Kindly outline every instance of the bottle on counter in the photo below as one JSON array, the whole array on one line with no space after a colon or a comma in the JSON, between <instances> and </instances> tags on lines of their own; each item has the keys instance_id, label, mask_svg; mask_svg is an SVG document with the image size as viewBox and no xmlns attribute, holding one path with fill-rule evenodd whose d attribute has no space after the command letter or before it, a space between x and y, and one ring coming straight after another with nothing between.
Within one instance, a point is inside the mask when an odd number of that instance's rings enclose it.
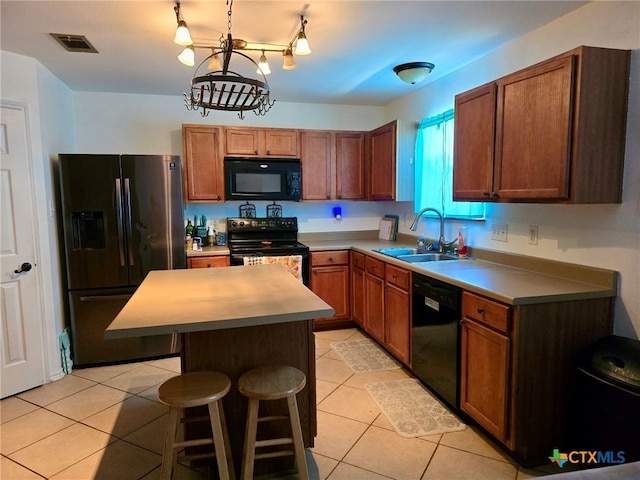
<instances>
[{"instance_id":1,"label":"bottle on counter","mask_svg":"<svg viewBox=\"0 0 640 480\"><path fill-rule=\"evenodd\" d=\"M211 224L208 228L207 233L207 246L214 246L216 242L215 239L215 232L214 228Z\"/></svg>"},{"instance_id":2,"label":"bottle on counter","mask_svg":"<svg viewBox=\"0 0 640 480\"><path fill-rule=\"evenodd\" d=\"M185 231L186 236L194 237L194 227L190 219L187 220L187 225Z\"/></svg>"}]
</instances>

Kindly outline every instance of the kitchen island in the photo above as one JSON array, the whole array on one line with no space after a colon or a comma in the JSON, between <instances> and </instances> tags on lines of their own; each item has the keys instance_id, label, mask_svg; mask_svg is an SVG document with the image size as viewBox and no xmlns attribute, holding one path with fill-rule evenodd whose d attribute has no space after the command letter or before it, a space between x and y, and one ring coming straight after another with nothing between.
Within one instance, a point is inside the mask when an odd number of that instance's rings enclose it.
<instances>
[{"instance_id":1,"label":"kitchen island","mask_svg":"<svg viewBox=\"0 0 640 480\"><path fill-rule=\"evenodd\" d=\"M333 315L334 310L278 264L241 267L158 271L150 272L132 297L105 332L105 339L156 335L170 333L180 334L182 340L181 357L182 372L213 370L225 373L232 380L232 389L223 400L232 450L237 466L242 455L247 400L236 389L238 377L250 369L267 364L287 364L299 369L307 376L307 385L297 396L305 446L311 448L316 434L315 349L313 330L313 318ZM265 402L266 412L277 414L285 411L286 403ZM190 425L186 435L192 436L198 425Z\"/></svg>"}]
</instances>

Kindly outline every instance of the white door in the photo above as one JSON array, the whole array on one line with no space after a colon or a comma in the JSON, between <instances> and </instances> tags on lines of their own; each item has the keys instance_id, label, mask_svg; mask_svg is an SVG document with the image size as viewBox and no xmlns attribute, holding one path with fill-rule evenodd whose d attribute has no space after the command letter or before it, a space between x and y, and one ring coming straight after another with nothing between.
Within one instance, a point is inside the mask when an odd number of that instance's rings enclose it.
<instances>
[{"instance_id":1,"label":"white door","mask_svg":"<svg viewBox=\"0 0 640 480\"><path fill-rule=\"evenodd\" d=\"M0 343L0 399L43 384L44 376L41 299L38 280L35 245L36 220L32 175L27 132L26 115L23 108L3 106L0 120L0 312L1 320Z\"/></svg>"}]
</instances>

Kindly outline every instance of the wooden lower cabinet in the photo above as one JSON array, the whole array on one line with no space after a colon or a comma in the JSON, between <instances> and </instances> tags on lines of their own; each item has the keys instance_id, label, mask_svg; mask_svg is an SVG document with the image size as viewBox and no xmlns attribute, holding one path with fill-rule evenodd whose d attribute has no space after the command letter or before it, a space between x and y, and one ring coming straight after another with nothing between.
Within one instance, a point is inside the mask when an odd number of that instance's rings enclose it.
<instances>
[{"instance_id":1,"label":"wooden lower cabinet","mask_svg":"<svg viewBox=\"0 0 640 480\"><path fill-rule=\"evenodd\" d=\"M387 263L385 270L384 313L385 321L384 345L392 354L406 365L410 365L411 325L411 272Z\"/></svg>"},{"instance_id":2,"label":"wooden lower cabinet","mask_svg":"<svg viewBox=\"0 0 640 480\"><path fill-rule=\"evenodd\" d=\"M508 305L465 291L462 302L461 385L461 409L511 452L522 465L534 465L547 462L554 448L571 450L570 421L575 400L572 396L576 379L576 364L579 353L599 339L612 333L614 298L586 299L524 305Z\"/></svg>"},{"instance_id":3,"label":"wooden lower cabinet","mask_svg":"<svg viewBox=\"0 0 640 480\"><path fill-rule=\"evenodd\" d=\"M216 256L204 256L194 257L188 258L188 268L206 268L223 267L230 266L230 260L229 256L225 255L218 255Z\"/></svg>"},{"instance_id":4,"label":"wooden lower cabinet","mask_svg":"<svg viewBox=\"0 0 640 480\"><path fill-rule=\"evenodd\" d=\"M462 328L460 403L461 409L470 415L489 432L502 442L507 442L508 402L508 387L510 348L510 341L509 337L464 317Z\"/></svg>"},{"instance_id":5,"label":"wooden lower cabinet","mask_svg":"<svg viewBox=\"0 0 640 480\"><path fill-rule=\"evenodd\" d=\"M363 329L365 325L364 316L364 297L365 287L364 254L358 252L352 251L351 256L351 318Z\"/></svg>"},{"instance_id":6,"label":"wooden lower cabinet","mask_svg":"<svg viewBox=\"0 0 640 480\"><path fill-rule=\"evenodd\" d=\"M311 252L311 264L310 287L313 292L334 308L335 312L333 317L314 319L314 327L328 326L337 321L350 320L350 282L349 251L343 251Z\"/></svg>"}]
</instances>

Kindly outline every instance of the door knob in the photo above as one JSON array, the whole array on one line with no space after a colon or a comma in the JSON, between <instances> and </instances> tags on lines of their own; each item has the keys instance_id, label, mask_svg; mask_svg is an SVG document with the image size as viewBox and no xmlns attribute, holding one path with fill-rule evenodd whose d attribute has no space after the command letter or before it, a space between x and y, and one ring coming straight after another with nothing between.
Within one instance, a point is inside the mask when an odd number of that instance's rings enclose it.
<instances>
[{"instance_id":1,"label":"door knob","mask_svg":"<svg viewBox=\"0 0 640 480\"><path fill-rule=\"evenodd\" d=\"M14 273L18 274L23 272L27 272L31 270L32 269L32 265L30 263L26 262L21 265L19 270L15 270Z\"/></svg>"}]
</instances>

